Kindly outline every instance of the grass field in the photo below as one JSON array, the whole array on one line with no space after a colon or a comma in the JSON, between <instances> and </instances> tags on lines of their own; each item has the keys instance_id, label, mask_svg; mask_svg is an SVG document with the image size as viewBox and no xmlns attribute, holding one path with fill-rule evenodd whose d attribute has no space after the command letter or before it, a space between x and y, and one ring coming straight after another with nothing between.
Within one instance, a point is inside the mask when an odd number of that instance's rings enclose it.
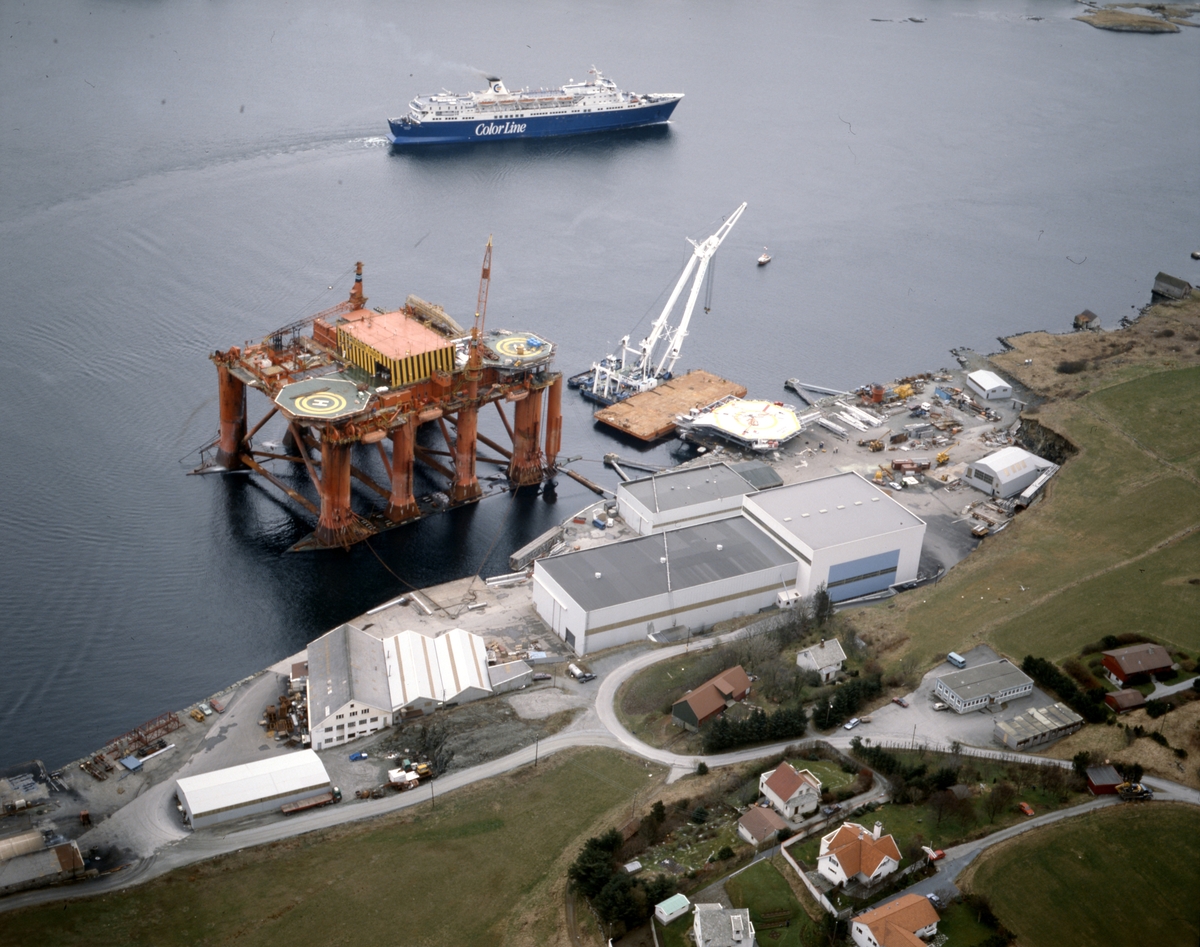
<instances>
[{"instance_id":1,"label":"grass field","mask_svg":"<svg viewBox=\"0 0 1200 947\"><path fill-rule=\"evenodd\" d=\"M1050 401L1037 413L1040 424L1065 436L1080 449L1049 485L1045 500L1021 515L1002 533L987 540L935 587L895 599L895 607L864 609L852 614L869 640L906 642L885 655L890 664L910 653L925 667L938 655L986 641L1018 660L1028 653L1061 660L1103 634L1140 630L1190 654L1200 650L1200 585L1188 581L1200 577L1200 427L1187 412L1200 390L1200 368L1152 373L1103 388L1100 375L1091 379L1095 389L1085 397Z\"/></svg>"},{"instance_id":2,"label":"grass field","mask_svg":"<svg viewBox=\"0 0 1200 947\"><path fill-rule=\"evenodd\" d=\"M843 771L839 765L825 760L814 761L801 759L788 760L796 770L808 770L820 779L824 789L833 792L851 785L856 780L856 774L849 774Z\"/></svg>"},{"instance_id":3,"label":"grass field","mask_svg":"<svg viewBox=\"0 0 1200 947\"><path fill-rule=\"evenodd\" d=\"M982 854L960 883L987 897L1000 920L1015 933L1022 947L1059 947L1066 944L1103 944L1110 947L1195 945L1200 937L1200 852L1194 842L1200 834L1200 808L1156 802L1105 809L1026 834Z\"/></svg>"},{"instance_id":4,"label":"grass field","mask_svg":"<svg viewBox=\"0 0 1200 947\"><path fill-rule=\"evenodd\" d=\"M759 931L757 938L760 943L776 945L776 947L799 947L803 944L802 933L813 924L796 898L788 882L770 862L765 860L758 862L726 881L725 888L734 907L750 908L752 922L757 926L770 922L762 915L776 912L791 911L790 926ZM768 936L777 932L781 935L777 937Z\"/></svg>"},{"instance_id":5,"label":"grass field","mask_svg":"<svg viewBox=\"0 0 1200 947\"><path fill-rule=\"evenodd\" d=\"M628 817L630 797L648 784L646 764L608 750L579 750L552 756L534 770L529 768L438 799L436 807L313 834L207 861L121 893L7 913L0 924L0 945L89 945L103 942L136 945L276 945L284 943L446 945L481 944L569 944L563 922L561 879L581 840Z\"/></svg>"}]
</instances>

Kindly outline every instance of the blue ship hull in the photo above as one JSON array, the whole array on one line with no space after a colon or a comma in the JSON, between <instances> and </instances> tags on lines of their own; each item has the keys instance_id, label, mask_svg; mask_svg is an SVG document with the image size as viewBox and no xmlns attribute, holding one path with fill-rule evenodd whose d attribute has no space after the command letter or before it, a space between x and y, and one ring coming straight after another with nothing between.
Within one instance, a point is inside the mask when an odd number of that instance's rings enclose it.
<instances>
[{"instance_id":1,"label":"blue ship hull","mask_svg":"<svg viewBox=\"0 0 1200 947\"><path fill-rule=\"evenodd\" d=\"M402 120L389 120L390 140L396 146L456 143L563 136L637 128L667 122L679 100L633 108L499 119L460 121L430 121L412 123Z\"/></svg>"}]
</instances>

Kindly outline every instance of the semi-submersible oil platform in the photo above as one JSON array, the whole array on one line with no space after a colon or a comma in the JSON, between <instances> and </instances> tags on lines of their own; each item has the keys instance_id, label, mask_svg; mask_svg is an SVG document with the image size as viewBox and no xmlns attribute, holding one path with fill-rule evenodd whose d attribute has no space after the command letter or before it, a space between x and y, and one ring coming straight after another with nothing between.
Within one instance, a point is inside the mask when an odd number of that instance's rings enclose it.
<instances>
[{"instance_id":1,"label":"semi-submersible oil platform","mask_svg":"<svg viewBox=\"0 0 1200 947\"><path fill-rule=\"evenodd\" d=\"M362 263L357 263L354 284L347 302L275 331L261 341L210 355L218 374L220 429L196 472L250 471L261 476L318 519L315 531L292 548L298 550L345 547L436 510L477 502L484 493L476 473L477 460L504 468L511 488L537 485L554 474L561 440L562 375L551 370L554 344L531 333L484 330L492 247L490 239L485 254L474 327L467 332L439 307L411 295L400 310L367 309L362 283ZM319 506L262 465L276 460L302 465L316 490ZM496 406L511 444L507 447L478 433L478 413L488 402ZM252 439L277 413L287 420L282 452L257 449ZM355 445L375 446L389 482L384 486L351 460ZM354 478L387 501L382 509L364 516L351 508L351 482ZM447 480L444 492L414 497L414 464L418 461ZM272 402L265 415L249 428L247 421L247 388L257 389ZM417 430L422 425L437 426L446 449L418 444ZM478 441L502 456L477 456ZM504 408L508 402L514 407L511 421Z\"/></svg>"}]
</instances>

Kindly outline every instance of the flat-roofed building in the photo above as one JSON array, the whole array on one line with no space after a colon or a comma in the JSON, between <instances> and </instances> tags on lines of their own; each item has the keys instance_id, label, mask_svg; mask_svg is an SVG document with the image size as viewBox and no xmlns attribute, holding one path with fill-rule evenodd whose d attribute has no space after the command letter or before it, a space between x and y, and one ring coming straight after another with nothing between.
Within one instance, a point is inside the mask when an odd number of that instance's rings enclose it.
<instances>
[{"instance_id":1,"label":"flat-roofed building","mask_svg":"<svg viewBox=\"0 0 1200 947\"><path fill-rule=\"evenodd\" d=\"M1061 702L1027 711L1008 721L995 722L993 736L995 741L1015 750L1023 750L1042 745L1075 732L1083 727L1083 718Z\"/></svg>"},{"instance_id":2,"label":"flat-roofed building","mask_svg":"<svg viewBox=\"0 0 1200 947\"><path fill-rule=\"evenodd\" d=\"M751 921L749 909L726 908L719 903L695 903L694 908L693 937L696 947L755 947L756 942L754 925Z\"/></svg>"},{"instance_id":3,"label":"flat-roofed building","mask_svg":"<svg viewBox=\"0 0 1200 947\"><path fill-rule=\"evenodd\" d=\"M735 514L741 509L742 497L759 489L725 462L666 471L617 485L617 501L620 515L631 528L641 536L667 529L695 525Z\"/></svg>"},{"instance_id":4,"label":"flat-roofed building","mask_svg":"<svg viewBox=\"0 0 1200 947\"><path fill-rule=\"evenodd\" d=\"M935 693L959 714L983 709L1032 694L1033 680L1005 658L951 673L936 679Z\"/></svg>"},{"instance_id":5,"label":"flat-roofed building","mask_svg":"<svg viewBox=\"0 0 1200 947\"><path fill-rule=\"evenodd\" d=\"M0 860L0 896L88 877L89 873L76 841L70 840L49 847L41 846L37 850Z\"/></svg>"},{"instance_id":6,"label":"flat-roofed building","mask_svg":"<svg viewBox=\"0 0 1200 947\"><path fill-rule=\"evenodd\" d=\"M794 554L799 561L794 589L807 597L823 583L833 601L838 602L885 590L893 585L916 580L926 523L874 485L856 473L844 473L789 485L744 497L743 514Z\"/></svg>"},{"instance_id":7,"label":"flat-roofed building","mask_svg":"<svg viewBox=\"0 0 1200 947\"><path fill-rule=\"evenodd\" d=\"M579 655L638 640L676 626L702 627L773 605L777 592L795 583L796 559L787 549L743 517L734 517L577 551L534 562L533 602L540 617Z\"/></svg>"},{"instance_id":8,"label":"flat-roofed building","mask_svg":"<svg viewBox=\"0 0 1200 947\"><path fill-rule=\"evenodd\" d=\"M176 795L183 808L186 821L194 830L252 814L278 810L284 804L311 798L331 790L330 778L316 753L311 748L176 780Z\"/></svg>"},{"instance_id":9,"label":"flat-roofed building","mask_svg":"<svg viewBox=\"0 0 1200 947\"><path fill-rule=\"evenodd\" d=\"M390 726L393 712L386 671L384 646L381 640L349 624L343 624L312 642L307 649L308 676L306 686L312 747L317 750L344 743Z\"/></svg>"}]
</instances>

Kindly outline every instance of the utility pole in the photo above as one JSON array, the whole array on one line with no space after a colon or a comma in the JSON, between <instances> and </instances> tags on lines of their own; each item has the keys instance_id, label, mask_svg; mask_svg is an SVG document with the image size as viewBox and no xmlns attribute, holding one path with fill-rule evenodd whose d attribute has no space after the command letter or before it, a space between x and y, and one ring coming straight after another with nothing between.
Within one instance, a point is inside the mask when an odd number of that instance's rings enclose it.
<instances>
[{"instance_id":1,"label":"utility pole","mask_svg":"<svg viewBox=\"0 0 1200 947\"><path fill-rule=\"evenodd\" d=\"M539 734L535 733L535 769L538 764L538 753L540 738Z\"/></svg>"},{"instance_id":2,"label":"utility pole","mask_svg":"<svg viewBox=\"0 0 1200 947\"><path fill-rule=\"evenodd\" d=\"M432 776L431 778L430 784L431 790L431 805L432 811L436 811L436 807L434 793L434 786Z\"/></svg>"}]
</instances>

